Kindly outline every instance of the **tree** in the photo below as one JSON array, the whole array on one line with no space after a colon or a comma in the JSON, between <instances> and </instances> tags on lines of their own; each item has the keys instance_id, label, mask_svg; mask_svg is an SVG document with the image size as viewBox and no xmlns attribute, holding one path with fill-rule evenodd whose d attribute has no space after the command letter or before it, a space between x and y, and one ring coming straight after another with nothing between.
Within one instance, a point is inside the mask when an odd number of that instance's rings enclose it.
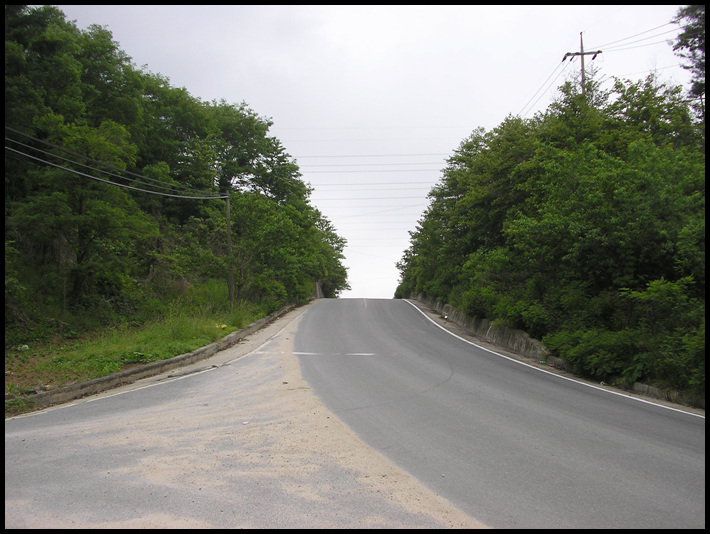
<instances>
[{"instance_id":1,"label":"tree","mask_svg":"<svg viewBox=\"0 0 710 534\"><path fill-rule=\"evenodd\" d=\"M258 115L244 103L203 102L183 88L172 87L166 77L137 69L103 26L93 25L82 32L54 6L5 6L6 116L5 200L6 280L6 331L21 323L29 327L14 338L44 330L35 327L68 310L82 319L134 320L141 305L149 313L158 313L151 303L169 301L195 284L210 285L236 269L241 297L272 308L311 297L314 282L320 280L328 297L348 286L342 261L344 244L321 214L309 204L310 189L300 178L299 168L278 140L268 134L271 121ZM233 205L231 220L235 246L229 254L224 196L227 192Z\"/></svg>"},{"instance_id":2,"label":"tree","mask_svg":"<svg viewBox=\"0 0 710 534\"><path fill-rule=\"evenodd\" d=\"M63 291L61 301L65 304L82 304L94 292L108 299L121 293L124 280L131 270L130 261L135 243L154 234L155 228L126 191L56 167L35 168L31 173L34 188L27 197L11 205L7 225L29 260L31 256L48 278L59 276L59 284ZM86 126L65 125L58 117L50 122L46 116L42 128L51 139L76 153L120 167L133 159L135 147L127 141L128 135L124 128L111 121L105 121L96 129ZM75 166L76 170L86 173L86 168L65 162L67 168Z\"/></svg>"},{"instance_id":3,"label":"tree","mask_svg":"<svg viewBox=\"0 0 710 534\"><path fill-rule=\"evenodd\" d=\"M593 78L587 82L584 96L575 84L563 84L560 98L531 121L509 118L488 133L479 128L461 143L430 195L430 205L411 236L410 245L398 265L401 277L396 296L405 297L416 291L450 304L461 311L526 331L546 344L553 354L569 361L579 373L607 380L645 381L702 394L704 386L704 239L705 157L702 138L679 91L650 77L644 81L617 80L612 90L601 92Z\"/></svg>"},{"instance_id":4,"label":"tree","mask_svg":"<svg viewBox=\"0 0 710 534\"><path fill-rule=\"evenodd\" d=\"M316 270L315 274L320 282L324 297L329 298L337 297L340 292L350 288L347 282L347 269L342 265L343 253L347 241L337 234L331 222L321 214L318 210L314 210L318 234L316 238L317 246Z\"/></svg>"},{"instance_id":5,"label":"tree","mask_svg":"<svg viewBox=\"0 0 710 534\"><path fill-rule=\"evenodd\" d=\"M691 5L680 8L673 22L678 23L684 23L683 30L677 37L673 48L679 56L689 60L689 64L683 66L692 72L692 85L689 92L693 96L699 99L701 104L702 116L704 123L704 107L702 103L705 95L705 5Z\"/></svg>"},{"instance_id":6,"label":"tree","mask_svg":"<svg viewBox=\"0 0 710 534\"><path fill-rule=\"evenodd\" d=\"M244 103L238 106L232 105L223 100L211 104L209 108L213 129L211 140L216 154L215 164L220 192L230 189L250 192L259 191L280 202L285 202L291 197L305 199L310 192L300 178L300 173L297 166L286 152L278 139L268 136L268 129L273 123L269 120L259 116Z\"/></svg>"},{"instance_id":7,"label":"tree","mask_svg":"<svg viewBox=\"0 0 710 534\"><path fill-rule=\"evenodd\" d=\"M676 147L696 147L702 144L702 139L692 120L692 114L680 87L659 82L655 74L651 74L645 80L635 81L616 79L613 88L609 93L609 100L602 110L604 123L599 127L600 133L599 146L609 153L625 158L625 149L636 140L648 139L658 146L669 143Z\"/></svg>"}]
</instances>

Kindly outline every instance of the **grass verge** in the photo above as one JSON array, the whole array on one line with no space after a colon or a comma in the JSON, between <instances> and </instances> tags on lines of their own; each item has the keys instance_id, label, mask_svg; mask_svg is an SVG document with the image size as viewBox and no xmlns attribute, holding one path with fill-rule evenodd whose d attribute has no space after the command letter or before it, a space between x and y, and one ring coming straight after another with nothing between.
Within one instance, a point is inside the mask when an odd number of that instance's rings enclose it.
<instances>
[{"instance_id":1,"label":"grass verge","mask_svg":"<svg viewBox=\"0 0 710 534\"><path fill-rule=\"evenodd\" d=\"M219 316L212 313L174 314L141 327L120 326L92 333L79 339L63 339L50 342L19 345L5 350L5 416L16 415L33 409L31 398L20 398L16 396L57 389L72 384L104 376L150 362L166 359L189 352L225 337L229 333L243 328L267 314L256 307L244 305Z\"/></svg>"}]
</instances>

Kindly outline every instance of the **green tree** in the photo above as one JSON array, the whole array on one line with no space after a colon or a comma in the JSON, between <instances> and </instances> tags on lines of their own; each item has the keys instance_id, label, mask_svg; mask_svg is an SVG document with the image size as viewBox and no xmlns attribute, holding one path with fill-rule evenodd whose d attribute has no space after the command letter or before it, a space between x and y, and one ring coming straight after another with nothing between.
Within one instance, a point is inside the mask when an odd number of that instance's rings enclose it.
<instances>
[{"instance_id":1,"label":"green tree","mask_svg":"<svg viewBox=\"0 0 710 534\"><path fill-rule=\"evenodd\" d=\"M597 144L601 148L611 154L623 157L628 146L635 141L646 139L657 145L671 145L675 147L697 147L702 145L702 139L698 130L692 122L692 116L681 87L659 82L655 75L651 74L644 80L636 82L617 79L610 93L610 101L603 109L604 122L600 126L600 137Z\"/></svg>"},{"instance_id":2,"label":"green tree","mask_svg":"<svg viewBox=\"0 0 710 534\"><path fill-rule=\"evenodd\" d=\"M225 191L229 189L248 192L261 192L280 202L285 202L291 197L305 199L310 192L301 180L298 168L277 139L268 135L268 130L272 124L270 120L260 117L244 103L238 106L231 105L223 100L210 104L209 111L213 121L214 132L212 136L212 144L216 154L215 162L220 190Z\"/></svg>"},{"instance_id":3,"label":"green tree","mask_svg":"<svg viewBox=\"0 0 710 534\"><path fill-rule=\"evenodd\" d=\"M593 77L588 81L583 95L576 84L563 84L560 98L532 120L509 118L489 133L479 129L461 143L430 195L430 205L411 236L410 245L399 263L400 281L395 295L402 298L419 291L468 313L521 329L542 340L554 354L568 360L579 373L609 380L646 381L699 393L704 385L704 270L704 156L702 131L692 123L689 108L677 89L650 77L644 81L617 80L612 90L601 92ZM651 320L653 308L667 310L668 321Z\"/></svg>"},{"instance_id":4,"label":"green tree","mask_svg":"<svg viewBox=\"0 0 710 534\"><path fill-rule=\"evenodd\" d=\"M133 243L153 234L155 230L127 192L60 168L47 167L33 170L34 191L26 198L11 207L11 215L6 221L25 251L41 252L40 263L52 278L58 273L64 293L61 301L75 304L82 303L88 295L95 292L105 297L114 297L120 293L127 276ZM125 167L125 161L134 158L134 147L128 142L126 130L111 121L104 122L98 129L65 125L56 120L51 122L45 120L43 128L53 130L50 137L76 153L117 166ZM77 171L86 174L86 169L80 166Z\"/></svg>"},{"instance_id":5,"label":"green tree","mask_svg":"<svg viewBox=\"0 0 710 534\"><path fill-rule=\"evenodd\" d=\"M333 298L338 296L340 292L350 288L347 282L347 270L342 263L344 259L343 251L346 245L346 240L337 234L335 229L331 222L321 214L318 210L314 210L316 234L314 239L315 243L314 260L314 275L321 285L325 298Z\"/></svg>"},{"instance_id":6,"label":"green tree","mask_svg":"<svg viewBox=\"0 0 710 534\"><path fill-rule=\"evenodd\" d=\"M214 285L215 278L222 283L228 272L237 272L239 297L271 307L310 298L317 280L330 297L347 286L346 269L342 266L344 243L327 220L309 204L310 189L301 179L299 168L277 138L268 135L272 121L259 116L244 103L203 102L183 88L172 87L166 77L137 69L113 39L108 27L93 25L82 32L54 6L6 6L6 158L5 163L6 329L41 323L58 309L70 310L78 317L110 321L136 317L138 308L159 313L150 303L177 299L194 284ZM228 193L233 207L231 220L227 221L224 198ZM232 229L234 246L228 247L228 221ZM15 329L14 340L31 334Z\"/></svg>"},{"instance_id":7,"label":"green tree","mask_svg":"<svg viewBox=\"0 0 710 534\"><path fill-rule=\"evenodd\" d=\"M691 5L680 8L673 22L678 23L683 23L683 30L677 37L673 48L676 53L690 62L683 67L692 72L692 85L689 93L701 100L701 105L705 95L705 5ZM701 111L704 123L704 106Z\"/></svg>"},{"instance_id":8,"label":"green tree","mask_svg":"<svg viewBox=\"0 0 710 534\"><path fill-rule=\"evenodd\" d=\"M25 6L5 6L6 60L6 96L5 117L6 123L26 131L31 127L35 118L49 111L61 115L70 121L80 117L84 111L84 104L81 98L81 65L76 56L80 46L80 33L74 25L65 21L63 13L53 6L42 6L30 9Z\"/></svg>"},{"instance_id":9,"label":"green tree","mask_svg":"<svg viewBox=\"0 0 710 534\"><path fill-rule=\"evenodd\" d=\"M143 84L141 74L135 70L128 56L119 47L112 37L112 33L105 27L97 25L90 25L87 31L81 33L79 49L76 56L81 65L81 82L82 100L86 108L83 119L95 126L108 119L128 127L137 123L141 117L141 100Z\"/></svg>"}]
</instances>

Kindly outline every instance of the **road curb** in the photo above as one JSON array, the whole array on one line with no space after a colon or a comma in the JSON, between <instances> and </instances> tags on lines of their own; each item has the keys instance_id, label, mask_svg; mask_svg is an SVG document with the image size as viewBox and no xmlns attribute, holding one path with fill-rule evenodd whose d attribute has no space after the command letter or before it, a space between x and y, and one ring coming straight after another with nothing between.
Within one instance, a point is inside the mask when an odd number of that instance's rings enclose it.
<instances>
[{"instance_id":1,"label":"road curb","mask_svg":"<svg viewBox=\"0 0 710 534\"><path fill-rule=\"evenodd\" d=\"M449 305L428 297L423 294L412 294L408 300L416 305L420 304L434 313L445 318L447 323L451 323L457 326L474 338L491 344L501 350L521 356L530 363L537 362L560 371L568 372L577 379L583 380L584 378L575 373L571 365L563 359L551 356L546 348L541 342L530 337L526 332L503 327L493 327L490 321L469 316ZM660 388L647 384L637 382L630 384L621 384L612 385L600 382L600 386L637 394L642 396L685 406L694 409L705 410L704 399L701 403L695 398L677 391Z\"/></svg>"},{"instance_id":2,"label":"road curb","mask_svg":"<svg viewBox=\"0 0 710 534\"><path fill-rule=\"evenodd\" d=\"M101 392L145 378L157 375L169 370L185 366L207 358L234 345L244 338L261 329L295 308L297 304L290 304L242 329L232 332L220 340L187 353L163 360L153 362L137 367L90 380L70 385L56 390L24 395L6 395L5 400L21 399L33 404L37 408L44 408L55 404L59 404Z\"/></svg>"}]
</instances>

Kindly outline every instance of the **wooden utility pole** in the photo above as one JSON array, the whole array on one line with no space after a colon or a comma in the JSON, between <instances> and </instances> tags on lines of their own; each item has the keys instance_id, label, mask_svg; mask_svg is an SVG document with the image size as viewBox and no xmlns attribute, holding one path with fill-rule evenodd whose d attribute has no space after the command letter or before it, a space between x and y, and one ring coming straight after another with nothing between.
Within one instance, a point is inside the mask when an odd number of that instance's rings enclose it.
<instances>
[{"instance_id":1,"label":"wooden utility pole","mask_svg":"<svg viewBox=\"0 0 710 534\"><path fill-rule=\"evenodd\" d=\"M228 295L230 310L233 309L235 293L233 272L232 267L232 247L231 224L230 201L230 194L226 198L226 214L227 246L227 273Z\"/></svg>"},{"instance_id":2,"label":"wooden utility pole","mask_svg":"<svg viewBox=\"0 0 710 534\"><path fill-rule=\"evenodd\" d=\"M580 56L581 60L581 85L582 93L584 96L585 88L585 80L584 57L586 55L593 55L592 60L596 58L597 55L603 52L600 50L593 52L584 52L582 32L580 32L580 52L569 52L564 55L562 62L563 62L569 57Z\"/></svg>"}]
</instances>

